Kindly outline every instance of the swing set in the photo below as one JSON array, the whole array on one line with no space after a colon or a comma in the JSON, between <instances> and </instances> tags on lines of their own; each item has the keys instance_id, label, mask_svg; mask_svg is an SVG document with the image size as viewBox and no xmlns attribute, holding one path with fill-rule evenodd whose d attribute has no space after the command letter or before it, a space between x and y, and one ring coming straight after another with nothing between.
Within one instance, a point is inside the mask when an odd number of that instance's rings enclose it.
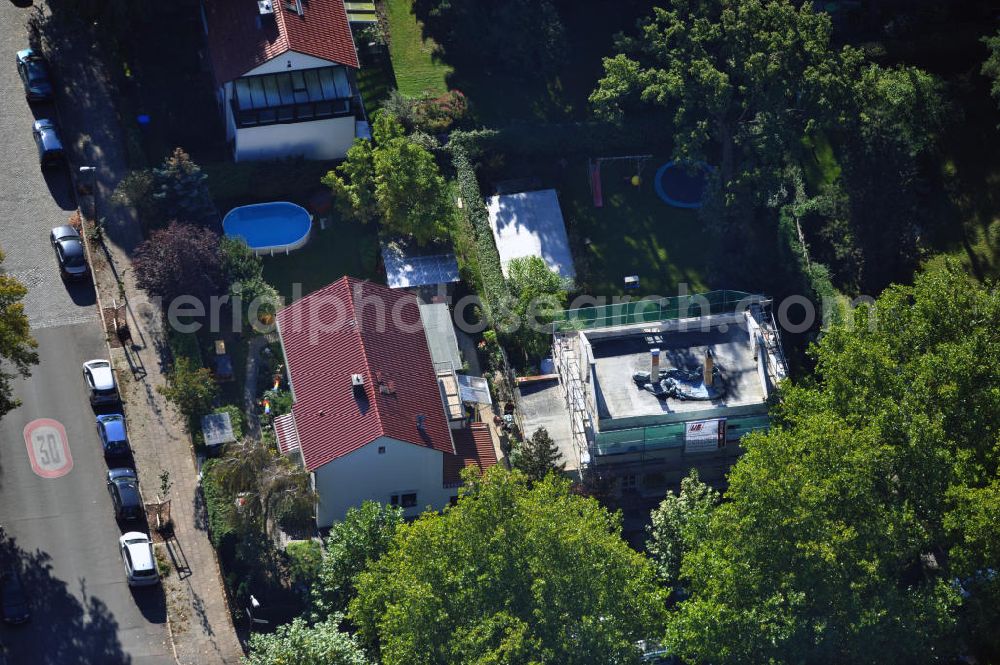
<instances>
[{"instance_id":1,"label":"swing set","mask_svg":"<svg viewBox=\"0 0 1000 665\"><path fill-rule=\"evenodd\" d=\"M635 163L636 172L630 179L632 186L639 187L642 182L642 173L645 162L653 157L650 153L642 155L635 155L593 158L588 158L588 177L595 207L599 208L603 207L603 199L601 175L601 164L604 162L627 161Z\"/></svg>"}]
</instances>

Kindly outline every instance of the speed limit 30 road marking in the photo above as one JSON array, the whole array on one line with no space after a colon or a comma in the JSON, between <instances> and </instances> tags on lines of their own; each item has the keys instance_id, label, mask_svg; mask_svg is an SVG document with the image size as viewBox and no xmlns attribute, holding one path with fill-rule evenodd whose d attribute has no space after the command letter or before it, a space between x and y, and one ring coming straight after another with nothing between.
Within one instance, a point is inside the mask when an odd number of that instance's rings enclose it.
<instances>
[{"instance_id":1,"label":"speed limit 30 road marking","mask_svg":"<svg viewBox=\"0 0 1000 665\"><path fill-rule=\"evenodd\" d=\"M56 420L45 418L32 421L25 426L23 433L26 446L32 469L40 477L50 479L62 477L71 471L73 467L73 462L64 426Z\"/></svg>"}]
</instances>

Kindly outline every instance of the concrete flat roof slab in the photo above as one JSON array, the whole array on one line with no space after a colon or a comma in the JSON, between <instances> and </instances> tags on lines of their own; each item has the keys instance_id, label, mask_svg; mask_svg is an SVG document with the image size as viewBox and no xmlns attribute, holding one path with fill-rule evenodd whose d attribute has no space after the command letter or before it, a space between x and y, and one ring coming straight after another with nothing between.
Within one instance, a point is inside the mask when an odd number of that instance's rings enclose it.
<instances>
[{"instance_id":1,"label":"concrete flat roof slab","mask_svg":"<svg viewBox=\"0 0 1000 665\"><path fill-rule=\"evenodd\" d=\"M487 201L490 222L501 261L501 266L506 277L510 260L528 256L540 256L551 270L559 273L564 279L575 280L575 271L556 190L545 190L494 196Z\"/></svg>"},{"instance_id":2,"label":"concrete flat roof slab","mask_svg":"<svg viewBox=\"0 0 1000 665\"><path fill-rule=\"evenodd\" d=\"M640 333L623 337L591 340L598 386L598 404L601 417L619 418L693 412L719 407L729 407L760 404L765 400L745 325L732 324L724 331L719 330L644 334ZM707 348L712 350L715 366L722 370L727 384L727 392L721 399L701 401L670 399L662 401L651 393L637 386L632 377L635 372L650 370L652 348L660 348L660 369L698 369L702 368Z\"/></svg>"},{"instance_id":3,"label":"concrete flat roof slab","mask_svg":"<svg viewBox=\"0 0 1000 665\"><path fill-rule=\"evenodd\" d=\"M563 456L561 461L565 462L567 471L579 470L579 452L574 447L570 425L571 419L558 381L544 383L518 387L519 405L525 429L524 436L529 438L538 429L544 427L558 447Z\"/></svg>"}]
</instances>

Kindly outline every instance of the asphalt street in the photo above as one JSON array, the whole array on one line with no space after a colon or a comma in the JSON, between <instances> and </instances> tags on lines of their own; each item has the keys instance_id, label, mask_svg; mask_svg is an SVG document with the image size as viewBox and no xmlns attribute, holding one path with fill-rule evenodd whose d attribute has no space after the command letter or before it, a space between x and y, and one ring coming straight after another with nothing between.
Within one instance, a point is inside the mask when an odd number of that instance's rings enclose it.
<instances>
[{"instance_id":1,"label":"asphalt street","mask_svg":"<svg viewBox=\"0 0 1000 665\"><path fill-rule=\"evenodd\" d=\"M24 22L29 10L4 1L0 6L0 244L6 255L3 268L26 284L29 289L25 304L41 360L28 379L15 381L14 388L23 405L0 420L0 538L0 558L20 563L34 618L22 626L0 626L0 643L8 649L9 662L49 665L102 664L164 665L174 662L168 640L165 603L160 588L132 590L126 584L117 541L123 529L115 521L103 478L107 467L100 448L80 369L82 361L107 355L91 285L65 286L60 278L48 240L49 229L65 223L74 206L68 174L64 171L42 174L31 135L32 118L54 114L52 106L31 109L25 101L14 63L14 52L26 45ZM24 426L43 418L56 420L64 426L69 453L64 460L63 451L35 452L35 469L24 436Z\"/></svg>"}]
</instances>

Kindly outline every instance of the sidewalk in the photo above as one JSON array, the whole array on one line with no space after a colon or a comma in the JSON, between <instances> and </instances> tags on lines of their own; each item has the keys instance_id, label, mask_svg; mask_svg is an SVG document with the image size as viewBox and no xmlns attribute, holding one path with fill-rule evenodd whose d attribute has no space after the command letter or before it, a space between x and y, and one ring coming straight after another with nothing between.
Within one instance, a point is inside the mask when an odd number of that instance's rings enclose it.
<instances>
[{"instance_id":1,"label":"sidewalk","mask_svg":"<svg viewBox=\"0 0 1000 665\"><path fill-rule=\"evenodd\" d=\"M147 502L159 493L161 471L168 471L173 484L170 494L175 535L165 545L175 567L164 581L172 639L178 662L182 665L238 664L243 655L230 615L214 549L207 535L207 519L198 488L197 470L190 441L184 429L184 420L155 389L165 383L161 359L167 346L160 313L134 284L129 257L143 237L133 213L110 205L110 195L128 169L110 83L85 31L78 38L62 40L55 47L60 78L70 89L70 100L60 99L60 120L74 166L89 165L96 166L96 217L106 219L106 248L124 286L132 339L130 346L111 349L112 359L118 371L140 483ZM101 277L100 300L118 298L118 286L108 274ZM111 302L101 302L102 307L111 307Z\"/></svg>"}]
</instances>

